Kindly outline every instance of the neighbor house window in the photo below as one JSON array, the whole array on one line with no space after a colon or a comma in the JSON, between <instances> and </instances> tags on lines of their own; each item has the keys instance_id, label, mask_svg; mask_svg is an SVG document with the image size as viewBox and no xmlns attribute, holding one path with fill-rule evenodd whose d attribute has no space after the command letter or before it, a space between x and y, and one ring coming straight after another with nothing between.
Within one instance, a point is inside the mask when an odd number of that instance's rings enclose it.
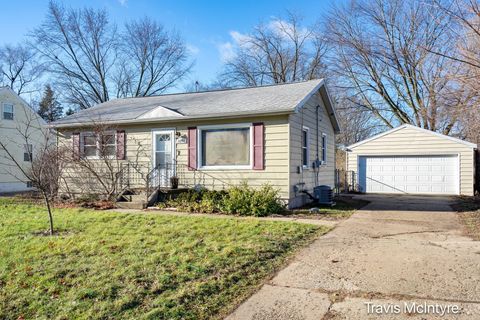
<instances>
[{"instance_id":1,"label":"neighbor house window","mask_svg":"<svg viewBox=\"0 0 480 320\"><path fill-rule=\"evenodd\" d=\"M199 140L200 167L214 167L218 168L223 167L243 167L247 168L251 166L251 131L250 124L244 124L240 125L234 125L199 127Z\"/></svg>"},{"instance_id":2,"label":"neighbor house window","mask_svg":"<svg viewBox=\"0 0 480 320\"><path fill-rule=\"evenodd\" d=\"M302 132L301 142L302 150L302 165L304 168L308 168L309 160L309 128L307 127L303 127Z\"/></svg>"},{"instance_id":3,"label":"neighbor house window","mask_svg":"<svg viewBox=\"0 0 480 320\"><path fill-rule=\"evenodd\" d=\"M324 134L322 134L322 161L325 162L327 161L327 136Z\"/></svg>"},{"instance_id":4,"label":"neighbor house window","mask_svg":"<svg viewBox=\"0 0 480 320\"><path fill-rule=\"evenodd\" d=\"M33 182L31 181L27 181L26 184L27 188L33 188Z\"/></svg>"},{"instance_id":5,"label":"neighbor house window","mask_svg":"<svg viewBox=\"0 0 480 320\"><path fill-rule=\"evenodd\" d=\"M14 108L13 104L3 104L3 119L8 120L13 120L14 118Z\"/></svg>"},{"instance_id":6,"label":"neighbor house window","mask_svg":"<svg viewBox=\"0 0 480 320\"><path fill-rule=\"evenodd\" d=\"M24 161L29 162L31 162L33 158L32 148L32 144L28 144L24 145Z\"/></svg>"},{"instance_id":7,"label":"neighbor house window","mask_svg":"<svg viewBox=\"0 0 480 320\"><path fill-rule=\"evenodd\" d=\"M81 153L83 157L90 158L115 157L116 153L116 141L115 132L110 132L99 134L89 132L81 133L80 139L80 143Z\"/></svg>"}]
</instances>

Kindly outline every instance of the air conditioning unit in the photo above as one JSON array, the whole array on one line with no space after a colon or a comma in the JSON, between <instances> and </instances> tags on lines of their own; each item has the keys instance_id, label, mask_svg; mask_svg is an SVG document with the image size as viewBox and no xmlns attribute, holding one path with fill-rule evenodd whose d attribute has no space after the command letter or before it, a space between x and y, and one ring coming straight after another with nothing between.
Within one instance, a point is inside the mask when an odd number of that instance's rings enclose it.
<instances>
[{"instance_id":1,"label":"air conditioning unit","mask_svg":"<svg viewBox=\"0 0 480 320\"><path fill-rule=\"evenodd\" d=\"M321 186L314 187L314 196L319 204L329 205L333 205L335 204L333 200L333 189L329 186L325 185L321 185Z\"/></svg>"}]
</instances>

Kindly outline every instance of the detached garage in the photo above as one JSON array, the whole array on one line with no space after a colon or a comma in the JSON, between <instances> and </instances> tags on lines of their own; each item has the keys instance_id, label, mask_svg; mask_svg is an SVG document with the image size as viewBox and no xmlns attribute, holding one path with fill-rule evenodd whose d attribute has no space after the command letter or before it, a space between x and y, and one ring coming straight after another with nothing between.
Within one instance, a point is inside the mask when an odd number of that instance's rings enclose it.
<instances>
[{"instance_id":1,"label":"detached garage","mask_svg":"<svg viewBox=\"0 0 480 320\"><path fill-rule=\"evenodd\" d=\"M352 145L347 148L347 170L352 178L351 182L357 191L368 193L386 193L419 194L474 195L475 168L474 153L477 146L472 143L406 124Z\"/></svg>"}]
</instances>

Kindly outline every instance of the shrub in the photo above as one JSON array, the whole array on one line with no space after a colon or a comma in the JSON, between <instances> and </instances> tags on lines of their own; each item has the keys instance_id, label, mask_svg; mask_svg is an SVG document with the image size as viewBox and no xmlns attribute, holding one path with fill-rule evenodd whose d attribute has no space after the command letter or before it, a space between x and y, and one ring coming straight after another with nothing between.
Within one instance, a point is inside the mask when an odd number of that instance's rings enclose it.
<instances>
[{"instance_id":1,"label":"shrub","mask_svg":"<svg viewBox=\"0 0 480 320\"><path fill-rule=\"evenodd\" d=\"M280 213L284 208L283 204L278 195L278 190L273 188L271 185L267 184L263 185L260 189L255 189L248 186L247 183L242 183L241 185L233 187L227 190L227 193L223 200L222 211L229 214L249 215L256 216L265 216L272 214Z\"/></svg>"},{"instance_id":2,"label":"shrub","mask_svg":"<svg viewBox=\"0 0 480 320\"><path fill-rule=\"evenodd\" d=\"M278 190L267 184L258 189L251 188L245 182L237 186L232 187L225 191L193 190L180 194L176 199L167 201L167 206L175 207L180 211L204 213L218 213L235 214L247 216L265 216L271 214L275 214L283 211L284 206L278 195Z\"/></svg>"}]
</instances>

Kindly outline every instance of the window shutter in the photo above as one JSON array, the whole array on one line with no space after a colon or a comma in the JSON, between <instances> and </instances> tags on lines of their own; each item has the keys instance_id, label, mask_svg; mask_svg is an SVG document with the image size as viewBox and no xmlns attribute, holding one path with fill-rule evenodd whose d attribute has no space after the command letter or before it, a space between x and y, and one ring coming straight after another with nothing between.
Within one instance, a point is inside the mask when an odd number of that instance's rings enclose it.
<instances>
[{"instance_id":1,"label":"window shutter","mask_svg":"<svg viewBox=\"0 0 480 320\"><path fill-rule=\"evenodd\" d=\"M126 152L126 134L124 130L117 130L116 135L116 156L117 160L125 160Z\"/></svg>"},{"instance_id":2,"label":"window shutter","mask_svg":"<svg viewBox=\"0 0 480 320\"><path fill-rule=\"evenodd\" d=\"M264 124L262 123L253 123L253 169L256 170L264 170Z\"/></svg>"},{"instance_id":3,"label":"window shutter","mask_svg":"<svg viewBox=\"0 0 480 320\"><path fill-rule=\"evenodd\" d=\"M73 153L73 155L74 159L78 160L80 157L80 133L72 133Z\"/></svg>"},{"instance_id":4,"label":"window shutter","mask_svg":"<svg viewBox=\"0 0 480 320\"><path fill-rule=\"evenodd\" d=\"M197 128L195 127L189 127L188 130L188 170L192 171L196 169L197 167Z\"/></svg>"}]
</instances>

